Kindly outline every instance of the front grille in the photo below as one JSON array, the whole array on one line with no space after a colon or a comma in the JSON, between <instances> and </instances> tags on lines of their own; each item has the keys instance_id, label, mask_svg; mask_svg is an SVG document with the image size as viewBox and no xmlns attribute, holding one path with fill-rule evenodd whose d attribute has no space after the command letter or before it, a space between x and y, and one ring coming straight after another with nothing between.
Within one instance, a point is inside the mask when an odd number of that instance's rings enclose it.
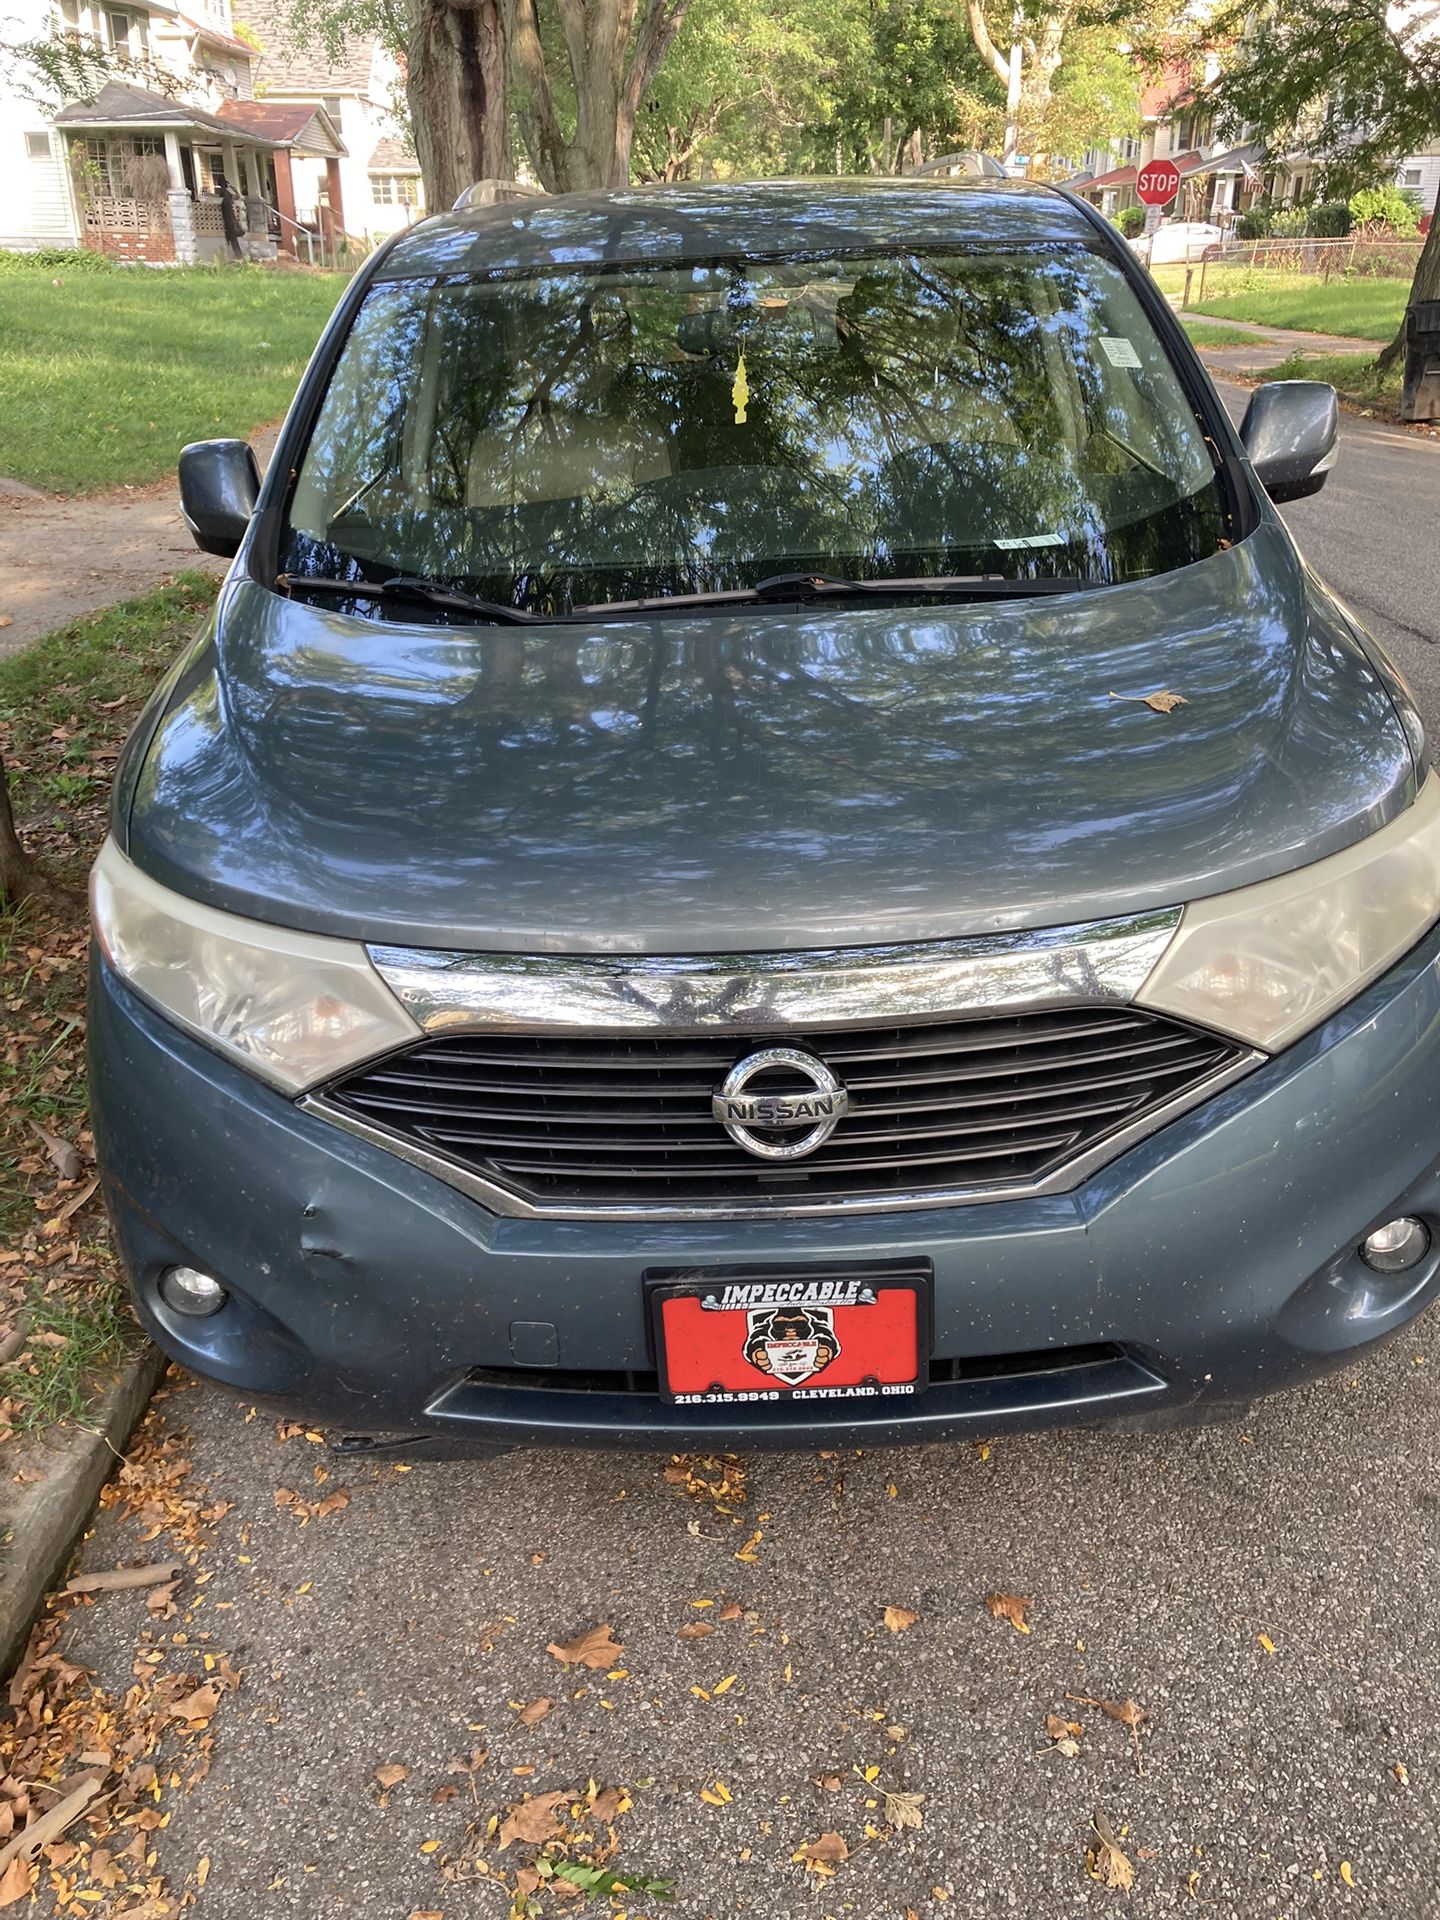
<instances>
[{"instance_id":1,"label":"front grille","mask_svg":"<svg viewBox=\"0 0 1440 1920\"><path fill-rule=\"evenodd\" d=\"M804 1160L782 1163L756 1158L728 1136L711 1114L711 1097L733 1065L777 1035L457 1035L424 1040L333 1085L326 1102L539 1208L697 1211L852 1203L1031 1187L1245 1057L1243 1050L1207 1033L1128 1006L1075 1008L779 1036L822 1059L848 1088L851 1108L824 1144ZM784 1069L775 1069L764 1091L785 1092ZM797 1078L790 1091L814 1091Z\"/></svg>"}]
</instances>

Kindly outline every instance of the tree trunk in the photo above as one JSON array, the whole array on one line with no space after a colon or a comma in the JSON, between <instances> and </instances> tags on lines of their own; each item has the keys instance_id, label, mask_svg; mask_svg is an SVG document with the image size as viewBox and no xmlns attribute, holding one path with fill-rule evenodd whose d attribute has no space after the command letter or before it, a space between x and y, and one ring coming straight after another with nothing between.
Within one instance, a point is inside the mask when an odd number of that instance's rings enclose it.
<instances>
[{"instance_id":1,"label":"tree trunk","mask_svg":"<svg viewBox=\"0 0 1440 1920\"><path fill-rule=\"evenodd\" d=\"M0 906L13 905L37 891L43 890L44 882L20 843L14 822L3 759L0 757Z\"/></svg>"},{"instance_id":2,"label":"tree trunk","mask_svg":"<svg viewBox=\"0 0 1440 1920\"><path fill-rule=\"evenodd\" d=\"M577 111L574 139L566 141L556 112L534 0L516 0L511 45L519 106L517 115L525 143L543 185L554 193L628 185L636 115L687 11L690 0L644 0L637 13L633 0L556 0Z\"/></svg>"},{"instance_id":3,"label":"tree trunk","mask_svg":"<svg viewBox=\"0 0 1440 1920\"><path fill-rule=\"evenodd\" d=\"M481 178L504 177L511 171L506 82L509 55L505 0L406 0L406 97L429 211L446 211L466 187Z\"/></svg>"},{"instance_id":4,"label":"tree trunk","mask_svg":"<svg viewBox=\"0 0 1440 1920\"><path fill-rule=\"evenodd\" d=\"M1440 191L1437 197L1430 228L1417 263L1407 302L1407 310L1396 335L1377 357L1376 365L1382 372L1387 371L1403 356L1409 310L1420 302L1440 299Z\"/></svg>"}]
</instances>

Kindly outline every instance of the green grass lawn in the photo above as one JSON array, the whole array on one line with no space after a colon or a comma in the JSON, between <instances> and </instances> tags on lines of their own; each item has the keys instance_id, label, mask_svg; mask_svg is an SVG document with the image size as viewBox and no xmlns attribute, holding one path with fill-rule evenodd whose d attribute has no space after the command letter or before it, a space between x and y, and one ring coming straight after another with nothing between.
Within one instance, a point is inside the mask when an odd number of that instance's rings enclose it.
<instances>
[{"instance_id":1,"label":"green grass lawn","mask_svg":"<svg viewBox=\"0 0 1440 1920\"><path fill-rule=\"evenodd\" d=\"M1232 347L1253 344L1255 337L1235 328L1216 325L1208 325L1185 318L1182 322L1185 331L1193 344L1204 347Z\"/></svg>"},{"instance_id":2,"label":"green grass lawn","mask_svg":"<svg viewBox=\"0 0 1440 1920\"><path fill-rule=\"evenodd\" d=\"M0 273L0 475L66 494L150 480L171 472L180 446L195 438L244 434L284 413L312 347L345 282L344 276L249 267L154 270L135 268L87 274L22 267Z\"/></svg>"},{"instance_id":3,"label":"green grass lawn","mask_svg":"<svg viewBox=\"0 0 1440 1920\"><path fill-rule=\"evenodd\" d=\"M1371 409L1382 417L1396 417L1404 363L1398 360L1384 375L1377 373L1370 355L1363 354L1309 354L1295 353L1281 364L1252 376L1260 380L1315 379L1333 384L1342 398L1359 407Z\"/></svg>"},{"instance_id":4,"label":"green grass lawn","mask_svg":"<svg viewBox=\"0 0 1440 1920\"><path fill-rule=\"evenodd\" d=\"M83 878L105 834L110 783L120 746L153 685L197 628L215 595L216 581L189 571L155 592L66 626L0 663L0 739L22 838L50 875L73 892L0 911L0 1330L23 1328L25 1341L0 1374L0 1438L83 1416L97 1372L112 1366L135 1336L94 1180L83 1047L87 935Z\"/></svg>"},{"instance_id":5,"label":"green grass lawn","mask_svg":"<svg viewBox=\"0 0 1440 1920\"><path fill-rule=\"evenodd\" d=\"M1387 342L1397 331L1406 306L1409 286L1404 280L1356 279L1324 282L1319 279L1248 268L1227 268L1208 272L1204 300L1191 302L1190 312L1269 325Z\"/></svg>"}]
</instances>

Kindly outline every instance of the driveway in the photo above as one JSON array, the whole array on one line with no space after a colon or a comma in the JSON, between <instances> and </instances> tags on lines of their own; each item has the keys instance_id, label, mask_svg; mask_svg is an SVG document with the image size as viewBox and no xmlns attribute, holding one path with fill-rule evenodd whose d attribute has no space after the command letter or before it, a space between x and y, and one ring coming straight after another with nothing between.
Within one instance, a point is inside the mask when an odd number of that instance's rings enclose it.
<instances>
[{"instance_id":1,"label":"driveway","mask_svg":"<svg viewBox=\"0 0 1440 1920\"><path fill-rule=\"evenodd\" d=\"M1080 1432L932 1450L753 1458L733 1470L648 1456L514 1454L489 1465L346 1465L216 1390L178 1388L161 1404L161 1423L193 1434L191 1508L214 1502L174 1619L149 1621L142 1594L109 1593L72 1622L65 1645L118 1697L138 1674L194 1672L224 1648L245 1677L214 1711L212 1765L187 1793L166 1788L155 1869L214 1920L506 1916L510 1898L494 1881L533 1851L488 1825L526 1795L556 1794L568 1830L615 1838L617 1871L674 1878L675 1901L622 1894L612 1910L684 1920L880 1920L1105 1912L1234 1920L1348 1914L1434 1920L1440 1888L1440 1345L1433 1320L1356 1369L1259 1409L1247 1424L1158 1437ZM1346 419L1344 455L1328 492L1288 513L1309 555L1394 649L1440 729L1440 445ZM109 1508L84 1554L87 1566L162 1553L168 1536L139 1545L142 1525L197 1530L147 1442L128 1519ZM1098 1808L1136 1874L1128 1896L1086 1872ZM617 1643L592 1671L548 1652L603 1624ZM1024 1633L986 1607L993 1592L1027 1599ZM1076 1695L1144 1709L1137 1731ZM1047 1734L1047 1713L1080 1724L1079 1740ZM620 1787L578 1823L568 1809ZM537 1912L579 1907L544 1891Z\"/></svg>"}]
</instances>

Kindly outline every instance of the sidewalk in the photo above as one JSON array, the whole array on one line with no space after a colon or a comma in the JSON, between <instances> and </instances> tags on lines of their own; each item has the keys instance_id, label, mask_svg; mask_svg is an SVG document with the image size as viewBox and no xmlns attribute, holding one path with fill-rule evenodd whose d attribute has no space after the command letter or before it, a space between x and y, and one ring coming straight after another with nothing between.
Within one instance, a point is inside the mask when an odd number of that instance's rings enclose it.
<instances>
[{"instance_id":1,"label":"sidewalk","mask_svg":"<svg viewBox=\"0 0 1440 1920\"><path fill-rule=\"evenodd\" d=\"M174 572L199 565L219 574L227 563L198 552L181 518L174 480L92 495L63 497L18 490L0 490L0 618L11 622L0 629L0 658L75 618L145 593ZM251 438L262 467L269 461L279 425L260 429Z\"/></svg>"},{"instance_id":2,"label":"sidewalk","mask_svg":"<svg viewBox=\"0 0 1440 1920\"><path fill-rule=\"evenodd\" d=\"M1296 352L1334 355L1350 353L1363 354L1373 359L1382 350L1382 342L1353 337L1290 329L1217 317L1211 314L1180 308L1177 317L1197 325L1230 331L1237 335L1235 348L1206 346L1199 349L1207 363L1231 372L1261 370L1280 364Z\"/></svg>"}]
</instances>

